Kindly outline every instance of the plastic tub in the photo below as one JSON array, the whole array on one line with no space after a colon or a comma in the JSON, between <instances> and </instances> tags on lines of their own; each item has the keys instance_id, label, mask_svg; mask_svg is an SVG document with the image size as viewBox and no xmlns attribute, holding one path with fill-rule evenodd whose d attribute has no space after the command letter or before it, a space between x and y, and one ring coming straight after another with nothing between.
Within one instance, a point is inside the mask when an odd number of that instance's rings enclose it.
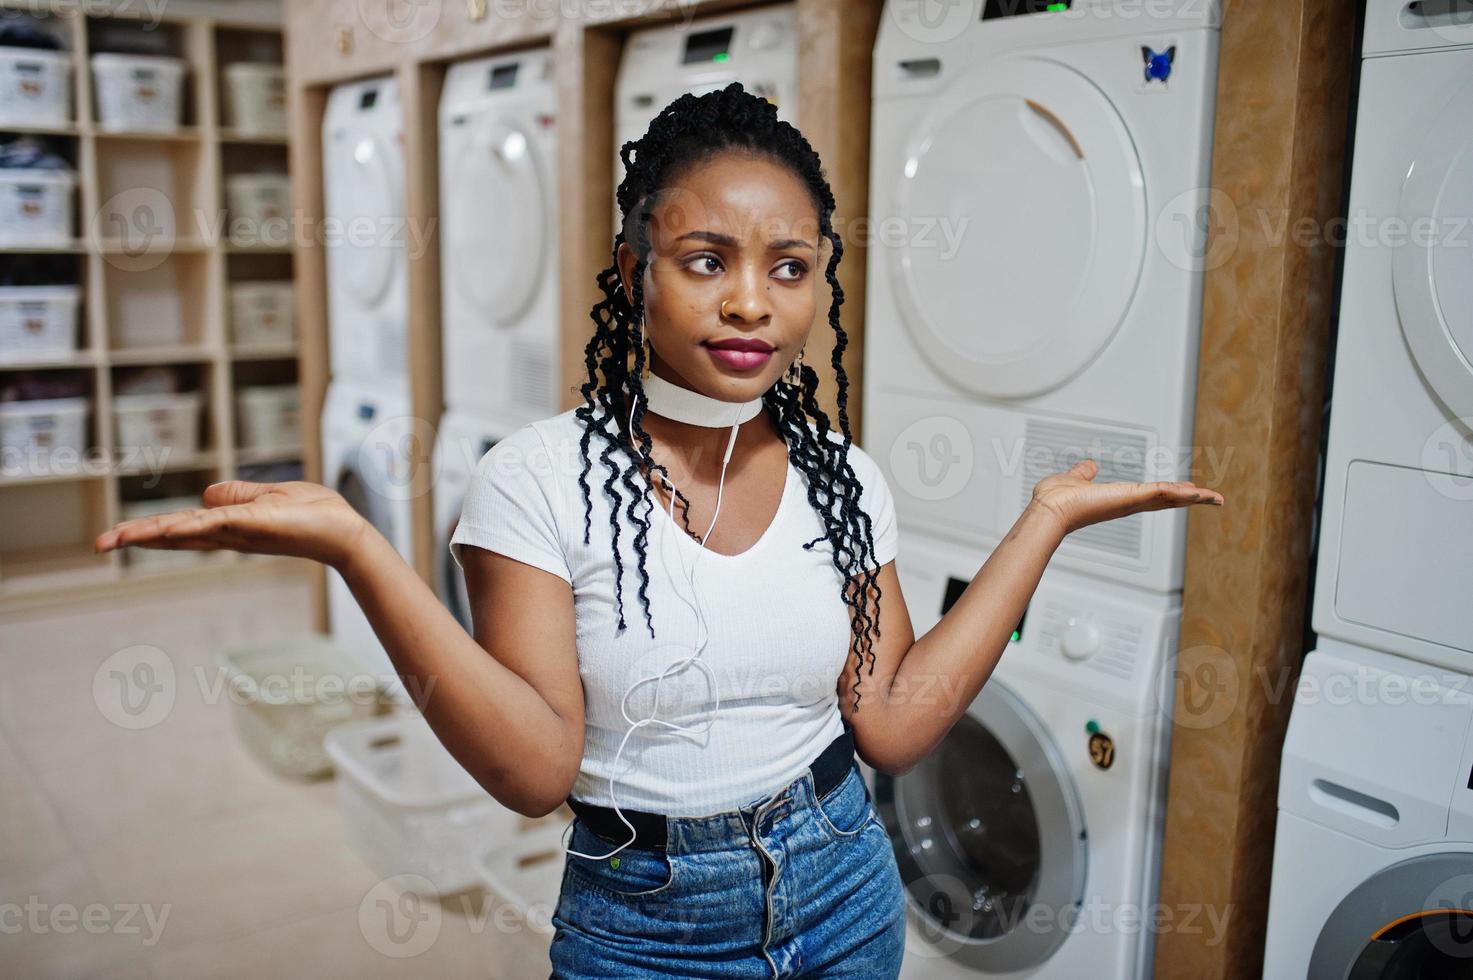
<instances>
[{"instance_id":1,"label":"plastic tub","mask_svg":"<svg viewBox=\"0 0 1473 980\"><path fill-rule=\"evenodd\" d=\"M69 124L71 56L65 52L18 47L0 46L0 124L18 126L43 127L63 127Z\"/></svg>"},{"instance_id":2,"label":"plastic tub","mask_svg":"<svg viewBox=\"0 0 1473 980\"><path fill-rule=\"evenodd\" d=\"M286 450L301 446L300 419L300 388L295 384L242 387L236 393L236 411L240 429L241 447L259 450Z\"/></svg>"},{"instance_id":3,"label":"plastic tub","mask_svg":"<svg viewBox=\"0 0 1473 980\"><path fill-rule=\"evenodd\" d=\"M174 453L193 453L198 451L199 440L201 396L199 392L116 395L113 400L113 412L116 424L117 447L125 457L141 449Z\"/></svg>"},{"instance_id":4,"label":"plastic tub","mask_svg":"<svg viewBox=\"0 0 1473 980\"><path fill-rule=\"evenodd\" d=\"M21 168L0 168L0 240L8 244L37 245L65 245L72 239L73 217L73 194L77 181L75 173L67 171Z\"/></svg>"},{"instance_id":5,"label":"plastic tub","mask_svg":"<svg viewBox=\"0 0 1473 980\"><path fill-rule=\"evenodd\" d=\"M130 547L123 548L123 559L130 566L166 567L195 564L202 560L207 553L203 551ZM169 513L174 511L196 509L203 505L197 496L179 496L154 500L121 502L118 518L123 521Z\"/></svg>"},{"instance_id":6,"label":"plastic tub","mask_svg":"<svg viewBox=\"0 0 1473 980\"><path fill-rule=\"evenodd\" d=\"M77 351L79 287L71 285L0 286L0 361L11 363L65 356Z\"/></svg>"},{"instance_id":7,"label":"plastic tub","mask_svg":"<svg viewBox=\"0 0 1473 980\"><path fill-rule=\"evenodd\" d=\"M390 706L377 680L366 674L334 643L316 633L223 650L216 657L230 686L235 731L248 751L266 766L280 775L308 780L332 774L333 766L323 743L329 731L342 724L369 719L386 712Z\"/></svg>"},{"instance_id":8,"label":"plastic tub","mask_svg":"<svg viewBox=\"0 0 1473 980\"><path fill-rule=\"evenodd\" d=\"M287 244L285 223L291 212L291 194L289 177L283 174L265 173L229 175L225 177L226 206L229 213L231 236L247 243Z\"/></svg>"},{"instance_id":9,"label":"plastic tub","mask_svg":"<svg viewBox=\"0 0 1473 980\"><path fill-rule=\"evenodd\" d=\"M182 92L185 67L182 59L167 56L112 53L98 53L90 58L95 82L99 128L108 131L175 131L181 126Z\"/></svg>"},{"instance_id":10,"label":"plastic tub","mask_svg":"<svg viewBox=\"0 0 1473 980\"><path fill-rule=\"evenodd\" d=\"M324 743L338 775L338 796L347 840L368 865L383 877L405 874L421 876L425 881L407 880L403 889L429 898L479 888L482 882L475 860L492 841L503 840L520 816L495 800L450 755L421 716L411 711L386 719L356 722L335 728L327 736Z\"/></svg>"},{"instance_id":11,"label":"plastic tub","mask_svg":"<svg viewBox=\"0 0 1473 980\"><path fill-rule=\"evenodd\" d=\"M237 283L230 287L230 320L233 343L242 346L271 346L295 343L296 338L293 282L289 280Z\"/></svg>"},{"instance_id":12,"label":"plastic tub","mask_svg":"<svg viewBox=\"0 0 1473 980\"><path fill-rule=\"evenodd\" d=\"M476 861L476 867L486 889L514 906L528 926L534 931L545 936L552 936L551 918L560 897L561 882L567 857L563 838L573 814L558 814L544 818L534 827L517 832L510 839L482 849Z\"/></svg>"},{"instance_id":13,"label":"plastic tub","mask_svg":"<svg viewBox=\"0 0 1473 980\"><path fill-rule=\"evenodd\" d=\"M248 62L227 64L222 71L226 99L224 104L226 124L243 134L258 135L284 135L287 129L285 76L284 66L279 64Z\"/></svg>"},{"instance_id":14,"label":"plastic tub","mask_svg":"<svg viewBox=\"0 0 1473 980\"><path fill-rule=\"evenodd\" d=\"M58 450L65 450L80 464L86 445L86 421L89 399L84 396L0 402L0 444L5 454L0 463L7 469L17 468L23 473L34 476L32 463L43 472L50 470L51 454Z\"/></svg>"}]
</instances>

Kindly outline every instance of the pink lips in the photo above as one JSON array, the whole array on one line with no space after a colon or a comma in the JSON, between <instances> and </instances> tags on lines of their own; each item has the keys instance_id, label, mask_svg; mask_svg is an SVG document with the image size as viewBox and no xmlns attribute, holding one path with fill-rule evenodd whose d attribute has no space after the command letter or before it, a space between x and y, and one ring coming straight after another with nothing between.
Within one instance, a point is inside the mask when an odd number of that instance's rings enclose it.
<instances>
[{"instance_id":1,"label":"pink lips","mask_svg":"<svg viewBox=\"0 0 1473 980\"><path fill-rule=\"evenodd\" d=\"M721 363L735 370L745 371L764 365L771 356L773 351L759 341L749 340L733 340L719 342L723 346L716 346L709 343L705 345L712 356Z\"/></svg>"}]
</instances>

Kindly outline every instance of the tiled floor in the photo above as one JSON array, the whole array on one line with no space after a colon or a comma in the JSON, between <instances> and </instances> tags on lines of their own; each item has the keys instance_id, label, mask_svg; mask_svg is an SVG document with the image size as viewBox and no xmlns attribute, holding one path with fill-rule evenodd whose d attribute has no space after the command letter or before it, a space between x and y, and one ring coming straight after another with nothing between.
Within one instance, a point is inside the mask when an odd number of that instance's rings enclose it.
<instances>
[{"instance_id":1,"label":"tiled floor","mask_svg":"<svg viewBox=\"0 0 1473 980\"><path fill-rule=\"evenodd\" d=\"M184 592L57 607L6 618L0 629L0 976L22 978L219 978L424 977L531 978L548 976L546 939L490 895L470 894L436 902L384 901L387 886L344 841L333 780L305 784L276 777L247 754L231 727L231 702L209 696L215 652L233 644L306 630L310 622L310 591L299 576L253 576L238 582L212 582ZM173 673L173 705L158 722L137 728L111 722L99 705L107 701L105 659L138 643L156 647Z\"/></svg>"}]
</instances>

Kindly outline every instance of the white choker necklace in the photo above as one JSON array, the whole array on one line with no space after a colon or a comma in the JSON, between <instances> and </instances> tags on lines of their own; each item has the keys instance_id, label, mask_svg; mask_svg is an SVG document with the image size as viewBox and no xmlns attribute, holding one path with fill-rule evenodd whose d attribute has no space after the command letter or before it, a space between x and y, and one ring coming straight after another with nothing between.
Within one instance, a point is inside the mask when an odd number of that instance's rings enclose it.
<instances>
[{"instance_id":1,"label":"white choker necklace","mask_svg":"<svg viewBox=\"0 0 1473 980\"><path fill-rule=\"evenodd\" d=\"M648 410L667 418L695 425L718 428L738 425L756 416L764 407L761 396L744 403L723 401L680 386L652 373L647 377L641 379Z\"/></svg>"}]
</instances>

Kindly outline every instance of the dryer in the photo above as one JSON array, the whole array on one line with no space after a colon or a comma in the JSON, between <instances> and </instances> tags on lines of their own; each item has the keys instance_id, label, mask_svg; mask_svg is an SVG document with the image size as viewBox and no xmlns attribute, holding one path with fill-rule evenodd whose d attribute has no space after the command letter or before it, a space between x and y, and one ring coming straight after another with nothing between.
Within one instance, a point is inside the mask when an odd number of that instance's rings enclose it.
<instances>
[{"instance_id":1,"label":"dryer","mask_svg":"<svg viewBox=\"0 0 1473 980\"><path fill-rule=\"evenodd\" d=\"M326 250L330 370L333 378L408 391L407 341L408 337L407 243L410 239L405 204L401 111L395 79L388 76L336 86L328 97L323 124L324 212L322 235Z\"/></svg>"},{"instance_id":2,"label":"dryer","mask_svg":"<svg viewBox=\"0 0 1473 980\"><path fill-rule=\"evenodd\" d=\"M635 31L628 35L617 74L615 95L614 184L616 189L625 176L620 150L625 143L642 138L652 120L672 101L687 92L699 95L723 88L734 81L740 81L746 90L776 104L779 117L796 125L797 97L797 34L796 5L788 2ZM618 200L613 201L613 228L620 227Z\"/></svg>"},{"instance_id":3,"label":"dryer","mask_svg":"<svg viewBox=\"0 0 1473 980\"><path fill-rule=\"evenodd\" d=\"M931 17L921 0L890 0L874 52L864 438L891 481L902 526L993 548L1026 506L1036 481L1089 455L1101 464L1097 482L1217 478L1224 462L1191 446L1205 252L1219 36L1217 3L1177 0L1143 18L1135 0L985 2L980 18ZM1070 534L1053 564L1160 591L1182 587L1186 515L1184 510L1118 519Z\"/></svg>"},{"instance_id":4,"label":"dryer","mask_svg":"<svg viewBox=\"0 0 1473 980\"><path fill-rule=\"evenodd\" d=\"M1356 979L1473 976L1473 676L1324 638L1307 657L1301 674L1286 739L1278 799L1279 811L1263 976Z\"/></svg>"},{"instance_id":5,"label":"dryer","mask_svg":"<svg viewBox=\"0 0 1473 980\"><path fill-rule=\"evenodd\" d=\"M1371 0L1367 6L1340 316L1333 384L1312 626L1317 634L1473 674L1473 604L1468 601L1473 575L1473 331L1473 12L1473 4Z\"/></svg>"},{"instance_id":6,"label":"dryer","mask_svg":"<svg viewBox=\"0 0 1473 980\"><path fill-rule=\"evenodd\" d=\"M442 215L442 329L445 403L451 411L476 412L529 421L558 413L560 342L557 263L556 93L552 52L544 49L454 64L448 69L439 108Z\"/></svg>"},{"instance_id":7,"label":"dryer","mask_svg":"<svg viewBox=\"0 0 1473 980\"><path fill-rule=\"evenodd\" d=\"M336 380L329 384L322 415L323 483L337 491L394 546L406 561L412 561L412 485L415 430L407 396ZM328 568L328 600L331 637L385 685L391 695L402 701L407 695L394 667L340 573Z\"/></svg>"},{"instance_id":8,"label":"dryer","mask_svg":"<svg viewBox=\"0 0 1473 980\"><path fill-rule=\"evenodd\" d=\"M457 558L448 545L460 519L466 494L479 461L506 434L518 428L520 424L499 423L465 413L448 412L442 417L437 433L433 459L435 531L437 541L435 570L437 591L442 601L469 632L473 628L463 574Z\"/></svg>"},{"instance_id":9,"label":"dryer","mask_svg":"<svg viewBox=\"0 0 1473 980\"><path fill-rule=\"evenodd\" d=\"M979 976L1021 978L1135 977L1149 974L1155 947L1149 910L1157 899L1180 605L1179 598L1102 582L1064 569L1049 567L1008 647L964 717L925 760L899 778L870 771L873 799L891 837L908 896L908 939L902 976L922 980L970 980ZM897 568L917 635L929 630L958 598L988 557L985 551L907 531L902 536ZM947 691L916 686L909 694L946 700Z\"/></svg>"}]
</instances>

